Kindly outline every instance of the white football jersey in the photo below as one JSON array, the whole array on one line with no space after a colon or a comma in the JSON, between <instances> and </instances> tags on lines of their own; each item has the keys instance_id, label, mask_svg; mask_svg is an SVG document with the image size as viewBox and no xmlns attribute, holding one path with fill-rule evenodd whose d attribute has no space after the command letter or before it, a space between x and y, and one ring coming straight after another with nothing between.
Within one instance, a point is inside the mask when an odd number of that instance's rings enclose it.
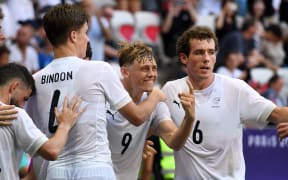
<instances>
[{"instance_id":1,"label":"white football jersey","mask_svg":"<svg viewBox=\"0 0 288 180\"><path fill-rule=\"evenodd\" d=\"M77 166L77 163L86 161L89 166L101 162L108 163L112 166L111 156L107 137L106 120L106 110L105 104L108 102L116 110L131 102L131 98L121 83L119 78L112 68L108 63L99 61L86 61L76 57L67 57L56 59L47 66L33 75L36 85L36 95L30 98L27 106L35 122L36 126L40 128L46 135L51 136L55 132L57 128L54 111L55 106L61 109L65 95L71 98L75 95L80 96L83 100L80 108L87 107L86 111L80 117L74 127L70 130L68 139L64 149L56 161L49 162L49 167L53 168L57 167L61 168L70 165ZM34 166L36 162L35 170L38 178L45 177L46 170L45 163L40 160L33 160Z\"/></svg>"},{"instance_id":2,"label":"white football jersey","mask_svg":"<svg viewBox=\"0 0 288 180\"><path fill-rule=\"evenodd\" d=\"M11 126L0 126L0 180L15 180L19 179L18 168L21 159L21 155L23 151L28 152L32 157L39 149L48 139L34 124L32 120L28 115L23 109L18 108L18 115L16 120L14 120Z\"/></svg>"},{"instance_id":3,"label":"white football jersey","mask_svg":"<svg viewBox=\"0 0 288 180\"><path fill-rule=\"evenodd\" d=\"M195 120L191 134L183 148L175 153L175 180L208 179L235 180L245 180L245 166L242 148L242 132L243 122L252 121L260 125L266 125L268 117L276 105L261 96L247 84L244 81L215 74L215 78L212 84L204 90L194 90L195 100ZM178 92L188 92L188 86L186 82L188 77L168 82L164 85L163 90L167 97L167 104L170 110L171 116L176 125L179 126L184 116L184 111L180 103L178 96Z\"/></svg>"},{"instance_id":4,"label":"white football jersey","mask_svg":"<svg viewBox=\"0 0 288 180\"><path fill-rule=\"evenodd\" d=\"M112 110L108 106L106 114L106 117L108 121L107 125L108 135L112 157L113 164L114 170L116 174L117 180L137 180L138 174L141 164L143 150L148 131L149 131L150 127L156 130L161 121L166 120L171 120L170 114L169 110L167 106L164 102L159 102L149 118L141 125L137 127L130 123L126 118L121 115L118 111ZM147 98L147 94L145 92L142 97L142 101Z\"/></svg>"}]
</instances>

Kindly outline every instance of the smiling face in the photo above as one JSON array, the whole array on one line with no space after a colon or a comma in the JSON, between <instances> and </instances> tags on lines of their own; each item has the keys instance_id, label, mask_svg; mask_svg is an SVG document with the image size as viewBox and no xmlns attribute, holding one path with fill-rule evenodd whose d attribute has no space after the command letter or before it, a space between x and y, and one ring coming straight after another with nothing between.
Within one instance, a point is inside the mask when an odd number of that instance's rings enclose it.
<instances>
[{"instance_id":1,"label":"smiling face","mask_svg":"<svg viewBox=\"0 0 288 180\"><path fill-rule=\"evenodd\" d=\"M184 55L186 54L180 52L179 57L181 61L187 68L187 72L190 78L193 82L199 82L197 83L205 82L206 80L207 83L212 82L214 76L213 74L213 70L216 60L216 58L215 43L213 39L197 40L199 39L192 39L189 41L190 47L190 52L188 56Z\"/></svg>"},{"instance_id":2,"label":"smiling face","mask_svg":"<svg viewBox=\"0 0 288 180\"><path fill-rule=\"evenodd\" d=\"M134 91L143 93L144 92L148 92L152 91L155 82L157 78L157 66L156 62L154 58L150 59L151 58L146 58L139 60L135 60L132 64L128 65L122 67L122 70L123 80L126 84L128 86Z\"/></svg>"}]
</instances>

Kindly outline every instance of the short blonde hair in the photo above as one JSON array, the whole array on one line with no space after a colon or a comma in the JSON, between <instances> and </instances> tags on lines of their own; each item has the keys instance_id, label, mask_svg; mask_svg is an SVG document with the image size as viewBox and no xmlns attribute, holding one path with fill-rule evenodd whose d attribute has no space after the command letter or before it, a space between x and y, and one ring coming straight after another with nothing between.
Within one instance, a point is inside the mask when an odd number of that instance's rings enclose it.
<instances>
[{"instance_id":1,"label":"short blonde hair","mask_svg":"<svg viewBox=\"0 0 288 180\"><path fill-rule=\"evenodd\" d=\"M154 54L152 48L148 46L144 43L139 41L135 42L130 42L132 43L126 42L120 42L119 45L119 63L120 67L124 65L134 64L134 61L147 61L145 60L151 61L156 60L154 56Z\"/></svg>"}]
</instances>

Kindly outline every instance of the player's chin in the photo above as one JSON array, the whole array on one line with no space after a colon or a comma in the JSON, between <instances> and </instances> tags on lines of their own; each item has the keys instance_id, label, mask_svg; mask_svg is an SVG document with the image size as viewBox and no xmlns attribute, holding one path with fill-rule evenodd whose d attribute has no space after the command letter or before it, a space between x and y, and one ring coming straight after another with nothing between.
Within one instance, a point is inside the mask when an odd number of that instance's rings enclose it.
<instances>
[{"instance_id":1,"label":"player's chin","mask_svg":"<svg viewBox=\"0 0 288 180\"><path fill-rule=\"evenodd\" d=\"M152 92L153 91L153 87L155 86L151 85L153 86L149 85L151 86L147 86L143 88L143 91L146 92Z\"/></svg>"}]
</instances>

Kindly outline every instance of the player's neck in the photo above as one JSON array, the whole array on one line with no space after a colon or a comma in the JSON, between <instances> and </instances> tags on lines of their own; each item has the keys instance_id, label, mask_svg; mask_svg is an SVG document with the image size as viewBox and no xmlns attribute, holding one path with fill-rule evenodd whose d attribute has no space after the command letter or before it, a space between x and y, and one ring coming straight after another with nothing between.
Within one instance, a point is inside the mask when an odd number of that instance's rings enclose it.
<instances>
[{"instance_id":1,"label":"player's neck","mask_svg":"<svg viewBox=\"0 0 288 180\"><path fill-rule=\"evenodd\" d=\"M189 77L190 80L193 86L194 90L201 90L205 89L210 86L213 82L215 77L215 75L213 75L206 79L196 79Z\"/></svg>"},{"instance_id":2,"label":"player's neck","mask_svg":"<svg viewBox=\"0 0 288 180\"><path fill-rule=\"evenodd\" d=\"M72 49L68 48L64 46L59 46L61 47L53 48L54 55L54 59L65 57L72 56L77 56L76 52Z\"/></svg>"}]
</instances>

